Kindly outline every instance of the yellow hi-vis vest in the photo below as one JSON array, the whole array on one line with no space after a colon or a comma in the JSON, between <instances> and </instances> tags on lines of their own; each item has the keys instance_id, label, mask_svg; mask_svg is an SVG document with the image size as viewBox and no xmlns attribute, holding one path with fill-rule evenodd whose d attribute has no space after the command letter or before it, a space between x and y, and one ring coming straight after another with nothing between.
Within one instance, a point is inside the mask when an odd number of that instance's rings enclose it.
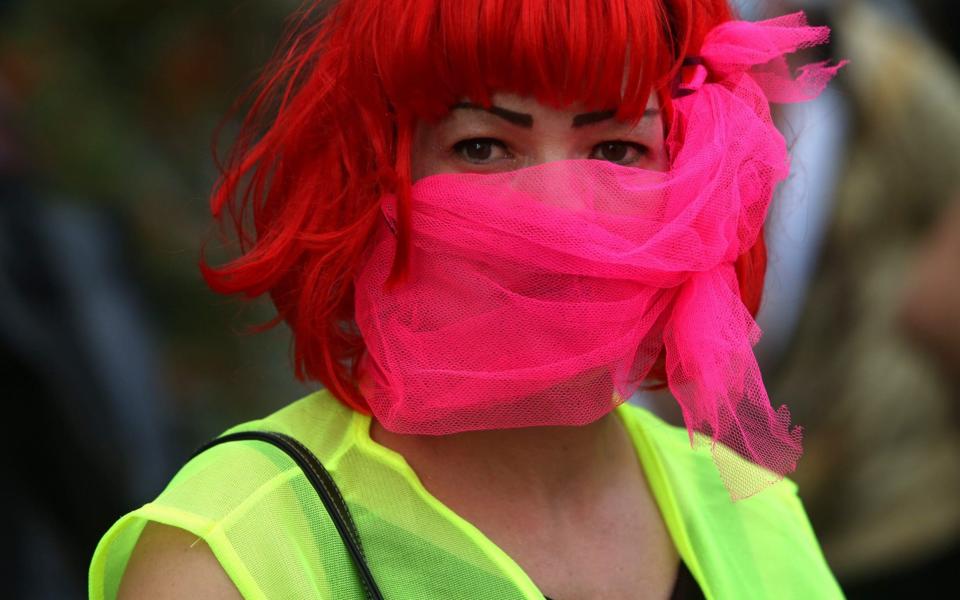
<instances>
[{"instance_id":1,"label":"yellow hi-vis vest","mask_svg":"<svg viewBox=\"0 0 960 600\"><path fill-rule=\"evenodd\" d=\"M216 446L188 461L157 499L122 517L100 540L89 571L90 599L115 598L129 558L145 525L151 521L186 530L204 540L246 600L312 599L363 600L363 593L347 550L316 493L301 470L280 449L260 441L237 441ZM402 456L370 439L371 418L346 407L324 389L290 405L265 419L246 423L229 431L266 430L287 434L299 440L316 455L337 482L357 524L368 563L387 600L543 600L543 594L521 567L479 530L431 495ZM654 496L678 552L708 599L787 599L812 600L844 597L825 561L792 481L787 479L750 498L732 503L708 452L692 450L686 429L670 426L643 408L624 403L616 409L632 438Z\"/></svg>"}]
</instances>

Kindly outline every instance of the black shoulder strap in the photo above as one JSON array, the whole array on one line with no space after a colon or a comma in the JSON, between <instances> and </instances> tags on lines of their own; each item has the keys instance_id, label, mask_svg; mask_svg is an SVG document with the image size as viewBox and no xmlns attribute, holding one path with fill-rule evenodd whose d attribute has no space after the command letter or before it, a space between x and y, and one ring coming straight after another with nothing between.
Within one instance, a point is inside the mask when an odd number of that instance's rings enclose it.
<instances>
[{"instance_id":1,"label":"black shoulder strap","mask_svg":"<svg viewBox=\"0 0 960 600\"><path fill-rule=\"evenodd\" d=\"M339 489L329 473L315 455L293 437L281 433L265 431L242 431L223 436L213 440L204 445L195 452L193 457L212 447L228 442L240 440L254 440L271 444L286 453L301 469L314 488L336 527L355 565L367 600L383 600L383 596L374 579L365 558L357 528Z\"/></svg>"}]
</instances>

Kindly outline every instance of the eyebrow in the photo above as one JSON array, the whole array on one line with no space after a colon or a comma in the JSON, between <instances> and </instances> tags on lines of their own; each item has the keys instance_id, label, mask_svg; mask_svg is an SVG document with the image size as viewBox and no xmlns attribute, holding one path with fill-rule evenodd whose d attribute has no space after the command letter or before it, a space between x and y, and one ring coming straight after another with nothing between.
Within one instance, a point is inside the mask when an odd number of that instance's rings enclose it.
<instances>
[{"instance_id":1,"label":"eyebrow","mask_svg":"<svg viewBox=\"0 0 960 600\"><path fill-rule=\"evenodd\" d=\"M616 109L611 109L607 110L580 114L575 116L572 123L572 128L577 128L593 124L614 118L616 114ZM648 109L644 111L643 119L654 117L660 114L659 109Z\"/></svg>"},{"instance_id":2,"label":"eyebrow","mask_svg":"<svg viewBox=\"0 0 960 600\"><path fill-rule=\"evenodd\" d=\"M488 108L469 102L461 102L452 106L451 110L458 109L481 110L499 117L515 125L529 129L533 127L534 120L532 115L513 111L494 105ZM611 119L616 115L616 109L591 112L575 115L571 124L571 128L578 128ZM647 109L644 114L644 119L656 116L661 112L657 109Z\"/></svg>"},{"instance_id":3,"label":"eyebrow","mask_svg":"<svg viewBox=\"0 0 960 600\"><path fill-rule=\"evenodd\" d=\"M452 106L450 110L458 109L481 110L490 113L503 119L513 124L526 128L532 128L534 121L532 115L513 111L500 107L494 105L488 108L468 102L461 102Z\"/></svg>"}]
</instances>

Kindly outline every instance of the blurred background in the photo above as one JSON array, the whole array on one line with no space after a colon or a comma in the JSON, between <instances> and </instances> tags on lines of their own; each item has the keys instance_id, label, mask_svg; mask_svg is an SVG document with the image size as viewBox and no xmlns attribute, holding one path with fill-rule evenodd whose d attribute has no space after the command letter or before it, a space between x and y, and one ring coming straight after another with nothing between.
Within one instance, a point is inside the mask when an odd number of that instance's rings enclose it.
<instances>
[{"instance_id":1,"label":"blurred background","mask_svg":"<svg viewBox=\"0 0 960 600\"><path fill-rule=\"evenodd\" d=\"M86 567L97 540L120 515L154 497L196 446L237 422L257 418L309 392L291 375L288 333L281 327L252 337L246 329L273 316L269 306L216 297L204 287L197 268L200 243L216 233L208 215L207 194L216 176L210 153L213 130L266 61L296 0L169 0L154 3L113 0L0 0L0 392L11 420L3 437L6 472L2 502L14 534L2 562L14 598L84 598ZM806 454L794 478L831 564L851 598L912 598L960 565L960 61L959 3L948 0L854 0L789 2L739 0L743 17L757 20L803 7L814 22L836 30L830 53L853 61L830 91L815 102L776 113L795 153L794 175L781 191L769 218L770 270L760 322L766 334L757 350L775 407L786 403L805 430ZM642 399L668 419L677 419L668 400Z\"/></svg>"}]
</instances>

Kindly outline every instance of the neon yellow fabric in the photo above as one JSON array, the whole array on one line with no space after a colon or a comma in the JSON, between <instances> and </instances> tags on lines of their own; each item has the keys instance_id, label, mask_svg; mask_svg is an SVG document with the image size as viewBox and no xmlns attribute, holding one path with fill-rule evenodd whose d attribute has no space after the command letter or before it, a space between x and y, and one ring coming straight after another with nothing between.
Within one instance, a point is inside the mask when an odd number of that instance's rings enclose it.
<instances>
[{"instance_id":1,"label":"neon yellow fabric","mask_svg":"<svg viewBox=\"0 0 960 600\"><path fill-rule=\"evenodd\" d=\"M217 446L185 464L157 499L123 517L104 535L93 557L89 577L90 599L115 598L128 559L144 526L152 521L184 529L205 540L245 599L363 599L346 550L309 482L282 452L263 442L243 441ZM324 389L264 418L229 430L267 429L295 436L317 455L338 483L358 525L372 570L387 599L543 600L541 592L516 563L481 532L429 494L402 456L374 442L369 436L370 418L346 408ZM643 408L624 404L616 409L631 435L670 533L681 556L709 599L798 599L843 598L839 588L825 562L793 484L788 479L747 500L731 503L708 452L691 451L686 429L671 427Z\"/></svg>"}]
</instances>

